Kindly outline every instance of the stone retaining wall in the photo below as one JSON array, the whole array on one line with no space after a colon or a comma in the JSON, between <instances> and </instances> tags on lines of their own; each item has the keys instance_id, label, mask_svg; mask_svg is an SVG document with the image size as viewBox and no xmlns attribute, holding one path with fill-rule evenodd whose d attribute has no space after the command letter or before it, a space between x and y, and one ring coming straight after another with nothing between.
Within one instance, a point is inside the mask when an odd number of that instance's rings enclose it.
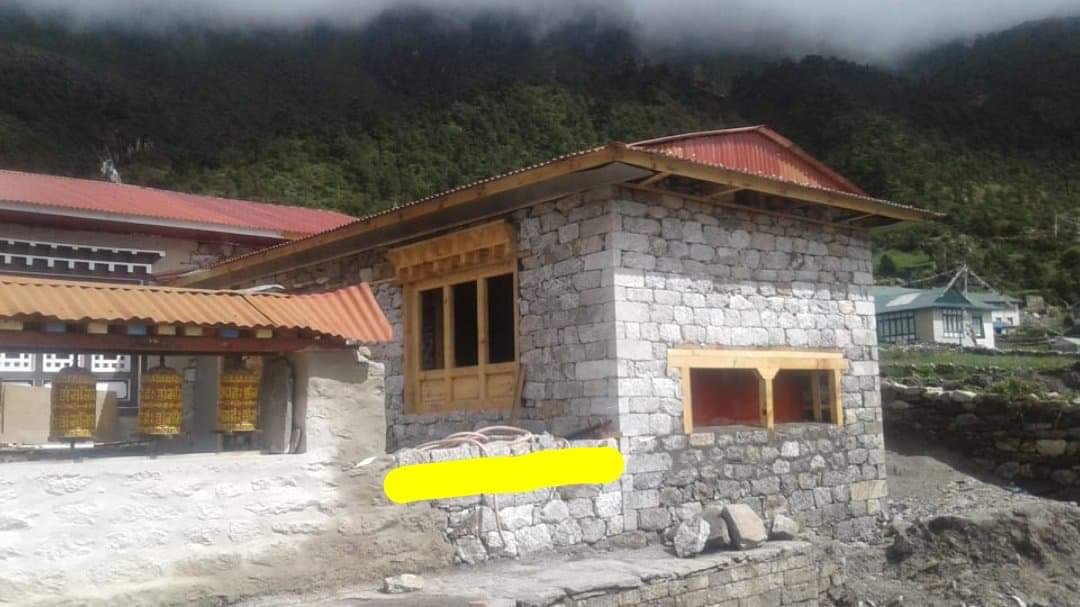
<instances>
[{"instance_id":1,"label":"stone retaining wall","mask_svg":"<svg viewBox=\"0 0 1080 607\"><path fill-rule=\"evenodd\" d=\"M1063 403L1029 403L1008 400L1000 396L960 390L946 390L936 387L911 387L887 381L883 386L886 427L892 430L903 430L943 439L963 449L979 464L1007 480L1048 482L1063 487L1080 487L1080 408Z\"/></svg>"},{"instance_id":2,"label":"stone retaining wall","mask_svg":"<svg viewBox=\"0 0 1080 607\"><path fill-rule=\"evenodd\" d=\"M489 447L486 456L514 455L566 447L618 447L624 454L627 469L620 480L606 485L584 485L519 494L462 498L433 502L446 516L446 528L458 562L472 564L495 558L512 557L582 544L595 545L660 542L682 521L701 513L705 504L745 503L766 519L784 513L803 525L843 540L874 537L887 488L882 473L884 451L878 444L868 445L835 426L815 424L790 424L771 432L748 428L657 438L653 437L568 441L542 435L512 448L499 444ZM394 455L399 465L453 460L485 456L476 445L424 452L406 448ZM502 533L496 527L496 510Z\"/></svg>"},{"instance_id":3,"label":"stone retaining wall","mask_svg":"<svg viewBox=\"0 0 1080 607\"><path fill-rule=\"evenodd\" d=\"M835 564L818 562L811 545L803 542L772 542L765 546L742 553L723 553L702 555L692 560L680 562L677 573L657 570L642 572L640 585L628 588L613 588L570 593L556 604L519 602L530 607L601 607L624 606L659 607L697 607L706 605L720 607L774 607L778 606L813 607L819 605L819 599L841 580ZM631 564L631 576L635 573Z\"/></svg>"}]
</instances>

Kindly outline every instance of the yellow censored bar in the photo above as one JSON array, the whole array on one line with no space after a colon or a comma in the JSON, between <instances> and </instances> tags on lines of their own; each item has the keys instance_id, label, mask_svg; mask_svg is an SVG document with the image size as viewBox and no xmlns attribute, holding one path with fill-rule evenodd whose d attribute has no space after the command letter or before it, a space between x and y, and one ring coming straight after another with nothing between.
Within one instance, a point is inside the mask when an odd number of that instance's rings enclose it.
<instances>
[{"instance_id":1,"label":"yellow censored bar","mask_svg":"<svg viewBox=\"0 0 1080 607\"><path fill-rule=\"evenodd\" d=\"M609 447L595 448L573 448L544 451L518 456L505 456L469 459L403 466L390 471L384 479L384 491L392 502L403 504L426 500L443 499L488 494L529 492L545 488L582 484L605 484L618 480L624 471L624 460L619 450Z\"/></svg>"}]
</instances>

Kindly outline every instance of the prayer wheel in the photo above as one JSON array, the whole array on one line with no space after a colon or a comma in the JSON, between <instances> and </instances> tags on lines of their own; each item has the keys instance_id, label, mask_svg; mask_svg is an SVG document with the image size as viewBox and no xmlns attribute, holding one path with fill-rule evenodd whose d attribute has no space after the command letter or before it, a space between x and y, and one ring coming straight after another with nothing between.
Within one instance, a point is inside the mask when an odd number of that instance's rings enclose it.
<instances>
[{"instance_id":1,"label":"prayer wheel","mask_svg":"<svg viewBox=\"0 0 1080 607\"><path fill-rule=\"evenodd\" d=\"M219 400L217 418L217 429L222 432L251 432L256 429L257 415L257 406L260 376L257 372L238 366L222 372L219 385Z\"/></svg>"},{"instance_id":2,"label":"prayer wheel","mask_svg":"<svg viewBox=\"0 0 1080 607\"><path fill-rule=\"evenodd\" d=\"M183 414L183 402L182 377L177 371L162 364L145 372L142 376L138 414L138 430L140 434L154 436L177 436L181 430Z\"/></svg>"},{"instance_id":3,"label":"prayer wheel","mask_svg":"<svg viewBox=\"0 0 1080 607\"><path fill-rule=\"evenodd\" d=\"M51 393L50 440L54 441L93 440L96 428L96 379L88 370L76 367L67 367L58 373L52 382Z\"/></svg>"}]
</instances>

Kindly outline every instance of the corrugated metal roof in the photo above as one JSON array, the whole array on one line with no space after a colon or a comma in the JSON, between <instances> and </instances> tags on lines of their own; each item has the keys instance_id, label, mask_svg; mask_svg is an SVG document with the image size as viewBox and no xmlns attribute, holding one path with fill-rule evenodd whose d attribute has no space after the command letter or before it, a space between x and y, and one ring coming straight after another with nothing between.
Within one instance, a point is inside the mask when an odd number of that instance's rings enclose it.
<instances>
[{"instance_id":1,"label":"corrugated metal roof","mask_svg":"<svg viewBox=\"0 0 1080 607\"><path fill-rule=\"evenodd\" d=\"M867 196L864 191L773 130L763 126L749 127L685 134L633 143L630 147L659 153L704 164L722 167L781 181L862 196Z\"/></svg>"},{"instance_id":2,"label":"corrugated metal roof","mask_svg":"<svg viewBox=\"0 0 1080 607\"><path fill-rule=\"evenodd\" d=\"M627 144L617 142L569 154L476 181L361 217L349 223L296 241L280 243L219 261L208 269L213 272L227 271L232 267L242 266L252 258L284 255L318 239L345 238L354 229L379 217L395 213L407 208L437 201L466 190L477 190L479 199L488 184L543 169L562 161L572 161L608 150L630 150L679 158L690 162L720 167L747 174L806 186L858 198L882 207L916 212L926 218L940 215L917 207L871 197L859 188L774 131L764 126L754 126L733 129L685 134ZM709 154L694 154L695 140L705 149L713 148ZM201 270L190 274L196 277L207 270ZM721 143L726 137L729 143Z\"/></svg>"},{"instance_id":3,"label":"corrugated metal roof","mask_svg":"<svg viewBox=\"0 0 1080 607\"><path fill-rule=\"evenodd\" d=\"M922 290L902 287L874 287L873 293L877 315L894 312L909 311L934 308L951 308L985 310L997 309L996 307L979 302L973 301L954 288L950 289L939 288Z\"/></svg>"},{"instance_id":4,"label":"corrugated metal roof","mask_svg":"<svg viewBox=\"0 0 1080 607\"><path fill-rule=\"evenodd\" d=\"M340 213L325 210L196 195L124 184L4 170L0 170L0 200L25 205L28 212L33 212L36 206L115 215L123 217L174 221L219 227L278 232L285 239L329 230L353 221L353 217Z\"/></svg>"},{"instance_id":5,"label":"corrugated metal roof","mask_svg":"<svg viewBox=\"0 0 1080 607\"><path fill-rule=\"evenodd\" d=\"M265 328L307 330L323 335L364 343L380 343L392 339L392 330L367 284L363 283L336 291L313 295L292 295L82 282L1 276L0 281L0 318L28 320L41 319L76 323L94 321L116 323L176 324L247 329Z\"/></svg>"}]
</instances>

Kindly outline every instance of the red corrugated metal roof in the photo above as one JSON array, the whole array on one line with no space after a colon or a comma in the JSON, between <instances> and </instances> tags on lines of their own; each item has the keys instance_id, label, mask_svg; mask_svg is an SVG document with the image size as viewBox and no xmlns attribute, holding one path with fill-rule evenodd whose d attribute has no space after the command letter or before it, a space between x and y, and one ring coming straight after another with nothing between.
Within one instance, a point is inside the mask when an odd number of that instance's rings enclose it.
<instances>
[{"instance_id":1,"label":"red corrugated metal roof","mask_svg":"<svg viewBox=\"0 0 1080 607\"><path fill-rule=\"evenodd\" d=\"M0 170L0 201L25 205L28 212L33 212L36 206L115 215L124 217L183 222L223 228L236 228L277 232L283 239L323 232L353 221L353 217L332 211L196 195L123 184L4 170Z\"/></svg>"},{"instance_id":2,"label":"red corrugated metal roof","mask_svg":"<svg viewBox=\"0 0 1080 607\"><path fill-rule=\"evenodd\" d=\"M717 166L791 183L852 194L867 196L864 191L773 130L763 126L740 128L685 134L633 143L629 147L660 153L690 161Z\"/></svg>"},{"instance_id":3,"label":"red corrugated metal roof","mask_svg":"<svg viewBox=\"0 0 1080 607\"><path fill-rule=\"evenodd\" d=\"M326 336L367 343L381 343L392 339L392 330L367 284L360 284L331 292L313 295L294 295L83 282L0 276L0 318L26 320L40 319L77 323L93 321L116 323L178 324L248 329L265 328L307 330Z\"/></svg>"}]
</instances>

